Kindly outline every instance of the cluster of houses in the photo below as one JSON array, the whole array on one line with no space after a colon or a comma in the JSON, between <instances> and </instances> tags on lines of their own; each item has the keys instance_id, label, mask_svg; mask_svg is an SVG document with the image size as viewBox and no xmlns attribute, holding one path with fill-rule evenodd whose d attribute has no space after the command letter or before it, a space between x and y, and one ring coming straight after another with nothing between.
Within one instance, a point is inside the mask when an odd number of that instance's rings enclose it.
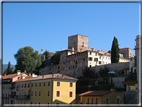
<instances>
[{"instance_id":1,"label":"cluster of houses","mask_svg":"<svg viewBox=\"0 0 142 107\"><path fill-rule=\"evenodd\" d=\"M74 73L73 73L75 68L79 71L83 70L85 66L91 67L100 65L104 65L103 61L106 62L110 60L110 53L108 52L103 52L95 51L94 49L90 50L88 50L88 41L87 37L79 35L75 35L70 37L69 38L69 45L67 50L61 51L60 60L60 64L56 66L48 66L44 68L39 69L39 75L32 74L24 72L17 70L17 73L13 74L5 75L1 78L2 82L2 103L5 104L58 104L112 104L138 104L139 102L139 79L140 81L139 74L139 50L142 46L142 43L140 47L139 44L139 34L136 38L136 45L135 49L136 55L134 58L131 54L132 50L128 49L129 50L128 54L119 55L123 56L128 57L130 58L125 58L126 62L129 62L129 68L124 70L124 71L128 72L125 74L130 75L128 74L136 75L136 80L131 80L121 82L121 83L126 85L126 92L121 91L117 91L113 88L109 90L99 91L89 91L79 94L79 102L77 101L76 94L76 83L78 79L75 78ZM78 38L81 38L81 40L77 42ZM92 57L93 54L96 57ZM108 60L104 59L108 57ZM80 75L82 74L76 73Z\"/></svg>"}]
</instances>

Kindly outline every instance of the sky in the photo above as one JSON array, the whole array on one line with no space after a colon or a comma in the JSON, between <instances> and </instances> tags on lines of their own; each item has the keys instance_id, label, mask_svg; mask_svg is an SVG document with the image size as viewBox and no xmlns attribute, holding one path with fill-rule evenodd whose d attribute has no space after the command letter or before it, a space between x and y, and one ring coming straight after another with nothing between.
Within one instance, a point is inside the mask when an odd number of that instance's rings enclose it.
<instances>
[{"instance_id":1,"label":"sky","mask_svg":"<svg viewBox=\"0 0 142 107\"><path fill-rule=\"evenodd\" d=\"M12 65L16 65L16 60L13 55L16 54L19 48L22 48L26 46L31 46L35 50L42 54L41 49L43 49L52 52L60 51L68 48L68 37L73 35L78 34L84 35L89 37L89 47L92 47L98 50L102 50L107 51L111 50L112 43L114 36L118 39L119 48L123 48L127 47L128 48L133 49L133 54L135 55L134 47L136 46L135 39L138 34L139 36L139 3L3 3L3 64L8 64L9 60Z\"/></svg>"}]
</instances>

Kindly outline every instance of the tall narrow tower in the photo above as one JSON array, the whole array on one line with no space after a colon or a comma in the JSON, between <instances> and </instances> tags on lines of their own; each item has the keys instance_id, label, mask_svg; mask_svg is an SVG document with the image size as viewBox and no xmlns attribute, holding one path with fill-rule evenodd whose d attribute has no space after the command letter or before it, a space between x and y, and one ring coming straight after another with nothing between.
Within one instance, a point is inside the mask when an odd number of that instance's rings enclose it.
<instances>
[{"instance_id":1,"label":"tall narrow tower","mask_svg":"<svg viewBox=\"0 0 142 107\"><path fill-rule=\"evenodd\" d=\"M84 51L88 49L88 37L86 36L81 35L77 34L78 35L69 36L68 39L68 49L72 49L73 46L75 48L73 49L79 52Z\"/></svg>"}]
</instances>

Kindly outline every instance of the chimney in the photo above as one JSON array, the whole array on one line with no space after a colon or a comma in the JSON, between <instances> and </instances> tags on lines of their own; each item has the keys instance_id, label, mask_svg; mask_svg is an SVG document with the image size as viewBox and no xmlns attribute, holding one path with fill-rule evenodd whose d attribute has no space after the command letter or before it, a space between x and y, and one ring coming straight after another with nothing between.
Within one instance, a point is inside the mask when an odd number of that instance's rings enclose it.
<instances>
[{"instance_id":1,"label":"chimney","mask_svg":"<svg viewBox=\"0 0 142 107\"><path fill-rule=\"evenodd\" d=\"M20 75L21 73L21 71L19 70L17 70L17 75Z\"/></svg>"},{"instance_id":2,"label":"chimney","mask_svg":"<svg viewBox=\"0 0 142 107\"><path fill-rule=\"evenodd\" d=\"M22 75L22 79L25 79L25 76Z\"/></svg>"}]
</instances>

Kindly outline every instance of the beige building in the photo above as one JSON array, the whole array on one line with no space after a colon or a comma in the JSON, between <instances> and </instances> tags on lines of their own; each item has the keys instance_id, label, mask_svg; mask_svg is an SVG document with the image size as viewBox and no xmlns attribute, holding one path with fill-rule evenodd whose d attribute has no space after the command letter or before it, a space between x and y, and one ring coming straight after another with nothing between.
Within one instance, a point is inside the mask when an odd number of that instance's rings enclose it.
<instances>
[{"instance_id":1,"label":"beige building","mask_svg":"<svg viewBox=\"0 0 142 107\"><path fill-rule=\"evenodd\" d=\"M69 36L68 39L68 49L60 51L60 61L58 65L55 65L47 66L44 68L39 69L39 73L40 75L44 75L50 73L61 73L70 76L77 76L82 75L82 72L85 67L92 67L101 65L110 64L111 62L111 54L108 52L102 50L102 51L97 50L94 48L92 48L88 47L88 37L86 36L80 35L76 34L78 35ZM129 59L124 58L123 56L124 55L120 53L120 62L129 62Z\"/></svg>"}]
</instances>

